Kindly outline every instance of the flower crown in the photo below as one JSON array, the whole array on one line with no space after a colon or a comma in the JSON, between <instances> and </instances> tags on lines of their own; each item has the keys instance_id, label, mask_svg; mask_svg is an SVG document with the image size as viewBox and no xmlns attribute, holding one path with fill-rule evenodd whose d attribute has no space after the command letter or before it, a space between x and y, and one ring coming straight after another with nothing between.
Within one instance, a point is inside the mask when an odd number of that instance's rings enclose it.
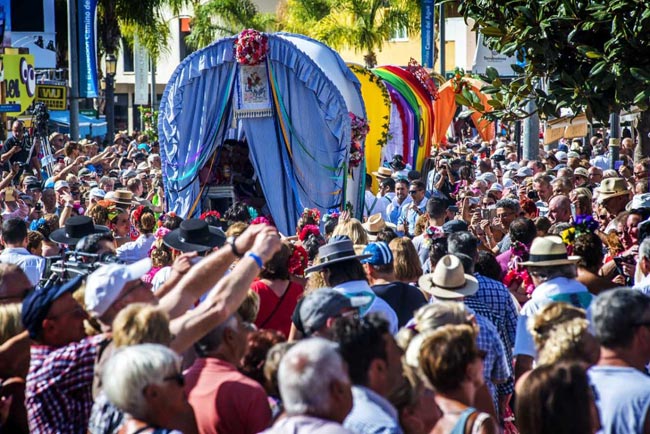
<instances>
[{"instance_id":1,"label":"flower crown","mask_svg":"<svg viewBox=\"0 0 650 434\"><path fill-rule=\"evenodd\" d=\"M309 236L311 234L317 237L321 235L319 227L315 225L305 225L301 231L300 232L299 237L300 241L305 241Z\"/></svg>"},{"instance_id":2,"label":"flower crown","mask_svg":"<svg viewBox=\"0 0 650 434\"><path fill-rule=\"evenodd\" d=\"M260 224L273 225L273 224L270 219L265 216L257 216L259 217L255 217L251 222L251 225L258 224Z\"/></svg>"},{"instance_id":3,"label":"flower crown","mask_svg":"<svg viewBox=\"0 0 650 434\"><path fill-rule=\"evenodd\" d=\"M320 219L320 213L318 209L314 208L310 209L311 208L305 208L301 216L304 220L310 219L310 217L313 221L318 222Z\"/></svg>"},{"instance_id":4,"label":"flower crown","mask_svg":"<svg viewBox=\"0 0 650 434\"><path fill-rule=\"evenodd\" d=\"M176 217L177 216L175 212L171 211L166 213L161 214L159 218L158 217L157 227L162 227L164 223L167 219L168 218Z\"/></svg>"},{"instance_id":5,"label":"flower crown","mask_svg":"<svg viewBox=\"0 0 650 434\"><path fill-rule=\"evenodd\" d=\"M221 215L218 211L214 210L209 210L211 211L207 211L201 214L200 217L201 220L205 220L207 217L211 216L217 219L217 220L221 219Z\"/></svg>"},{"instance_id":6,"label":"flower crown","mask_svg":"<svg viewBox=\"0 0 650 434\"><path fill-rule=\"evenodd\" d=\"M288 271L292 274L298 276L304 276L305 270L308 265L308 254L306 250L301 246L297 245L293 245L293 250L291 255L288 261Z\"/></svg>"},{"instance_id":7,"label":"flower crown","mask_svg":"<svg viewBox=\"0 0 650 434\"><path fill-rule=\"evenodd\" d=\"M329 209L327 213L323 216L322 221L325 223L333 219L338 219L340 216L340 210L337 208L331 208L333 209Z\"/></svg>"},{"instance_id":8,"label":"flower crown","mask_svg":"<svg viewBox=\"0 0 650 434\"><path fill-rule=\"evenodd\" d=\"M164 236L171 232L171 230L165 227L159 227L154 234L155 239L157 240L161 240L165 237Z\"/></svg>"}]
</instances>

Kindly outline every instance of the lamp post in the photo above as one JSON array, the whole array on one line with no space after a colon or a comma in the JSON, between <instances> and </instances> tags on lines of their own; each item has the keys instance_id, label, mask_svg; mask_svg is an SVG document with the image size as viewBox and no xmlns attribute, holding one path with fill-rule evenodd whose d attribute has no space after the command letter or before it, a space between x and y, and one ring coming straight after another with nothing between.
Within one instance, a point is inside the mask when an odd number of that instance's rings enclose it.
<instances>
[{"instance_id":1,"label":"lamp post","mask_svg":"<svg viewBox=\"0 0 650 434\"><path fill-rule=\"evenodd\" d=\"M114 79L116 73L117 61L116 56L110 52L105 58L106 86L105 96L106 100L105 111L107 126L107 139L109 143L112 143L115 128L114 125Z\"/></svg>"}]
</instances>

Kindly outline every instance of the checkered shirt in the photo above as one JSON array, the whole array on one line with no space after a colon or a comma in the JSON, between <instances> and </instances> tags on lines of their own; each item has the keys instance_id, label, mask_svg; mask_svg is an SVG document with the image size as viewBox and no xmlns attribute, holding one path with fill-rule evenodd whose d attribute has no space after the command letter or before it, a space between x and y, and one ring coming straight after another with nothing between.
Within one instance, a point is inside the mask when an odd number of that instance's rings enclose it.
<instances>
[{"instance_id":1,"label":"checkered shirt","mask_svg":"<svg viewBox=\"0 0 650 434\"><path fill-rule=\"evenodd\" d=\"M25 402L28 414L29 431L33 434L59 433L74 434L85 434L93 403L92 390L94 367L99 345L105 338L102 334L60 348L38 345L32 345L29 371L26 382L26 398Z\"/></svg>"}]
</instances>

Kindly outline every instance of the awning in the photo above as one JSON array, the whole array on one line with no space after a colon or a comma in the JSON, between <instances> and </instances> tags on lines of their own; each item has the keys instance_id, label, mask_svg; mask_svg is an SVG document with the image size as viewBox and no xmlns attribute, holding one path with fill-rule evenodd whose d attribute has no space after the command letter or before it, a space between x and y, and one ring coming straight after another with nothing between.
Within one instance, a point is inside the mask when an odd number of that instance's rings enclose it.
<instances>
[{"instance_id":1,"label":"awning","mask_svg":"<svg viewBox=\"0 0 650 434\"><path fill-rule=\"evenodd\" d=\"M79 114L79 136L82 138L87 136L94 137L104 137L107 132L107 122L103 119L98 119ZM66 134L69 133L70 127L70 113L67 111L50 111L50 124L54 126L55 131Z\"/></svg>"}]
</instances>

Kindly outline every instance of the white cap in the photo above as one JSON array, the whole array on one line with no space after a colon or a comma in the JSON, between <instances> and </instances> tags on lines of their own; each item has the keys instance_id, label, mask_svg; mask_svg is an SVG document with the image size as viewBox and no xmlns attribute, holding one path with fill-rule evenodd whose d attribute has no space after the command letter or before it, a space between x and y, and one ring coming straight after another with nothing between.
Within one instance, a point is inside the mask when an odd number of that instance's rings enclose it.
<instances>
[{"instance_id":1,"label":"white cap","mask_svg":"<svg viewBox=\"0 0 650 434\"><path fill-rule=\"evenodd\" d=\"M503 192L504 186L498 183L493 183L489 189L488 191L496 191Z\"/></svg>"},{"instance_id":2,"label":"white cap","mask_svg":"<svg viewBox=\"0 0 650 434\"><path fill-rule=\"evenodd\" d=\"M114 200L115 196L115 192L114 191L110 191L106 193L105 194L104 199L109 200Z\"/></svg>"},{"instance_id":3,"label":"white cap","mask_svg":"<svg viewBox=\"0 0 650 434\"><path fill-rule=\"evenodd\" d=\"M577 152L573 151L569 151L567 154L567 158L580 158L580 156Z\"/></svg>"},{"instance_id":4,"label":"white cap","mask_svg":"<svg viewBox=\"0 0 650 434\"><path fill-rule=\"evenodd\" d=\"M103 199L105 197L106 193L104 190L97 187L90 189L89 195L90 197L94 197Z\"/></svg>"},{"instance_id":5,"label":"white cap","mask_svg":"<svg viewBox=\"0 0 650 434\"><path fill-rule=\"evenodd\" d=\"M477 177L477 179L488 182L492 183L496 183L498 180L495 174L491 172L486 172Z\"/></svg>"},{"instance_id":6,"label":"white cap","mask_svg":"<svg viewBox=\"0 0 650 434\"><path fill-rule=\"evenodd\" d=\"M566 162L568 157L567 158L567 153L563 151L559 151L555 153L555 157L558 161L562 162L562 161Z\"/></svg>"},{"instance_id":7,"label":"white cap","mask_svg":"<svg viewBox=\"0 0 650 434\"><path fill-rule=\"evenodd\" d=\"M126 284L131 281L139 279L151 269L152 263L150 258L146 258L129 265L119 264L112 264L103 266L88 276L86 281L85 300L86 307L89 312L97 316L103 315L118 298Z\"/></svg>"},{"instance_id":8,"label":"white cap","mask_svg":"<svg viewBox=\"0 0 650 434\"><path fill-rule=\"evenodd\" d=\"M517 162L511 162L507 164L506 167L507 170L515 170L515 171L519 169L520 167L519 163Z\"/></svg>"},{"instance_id":9,"label":"white cap","mask_svg":"<svg viewBox=\"0 0 650 434\"><path fill-rule=\"evenodd\" d=\"M139 171L144 171L149 169L149 166L147 162L145 161L142 162L138 164L136 169Z\"/></svg>"},{"instance_id":10,"label":"white cap","mask_svg":"<svg viewBox=\"0 0 650 434\"><path fill-rule=\"evenodd\" d=\"M67 181L60 180L56 182L54 186L54 190L57 191L62 188L69 187L69 185Z\"/></svg>"}]
</instances>

